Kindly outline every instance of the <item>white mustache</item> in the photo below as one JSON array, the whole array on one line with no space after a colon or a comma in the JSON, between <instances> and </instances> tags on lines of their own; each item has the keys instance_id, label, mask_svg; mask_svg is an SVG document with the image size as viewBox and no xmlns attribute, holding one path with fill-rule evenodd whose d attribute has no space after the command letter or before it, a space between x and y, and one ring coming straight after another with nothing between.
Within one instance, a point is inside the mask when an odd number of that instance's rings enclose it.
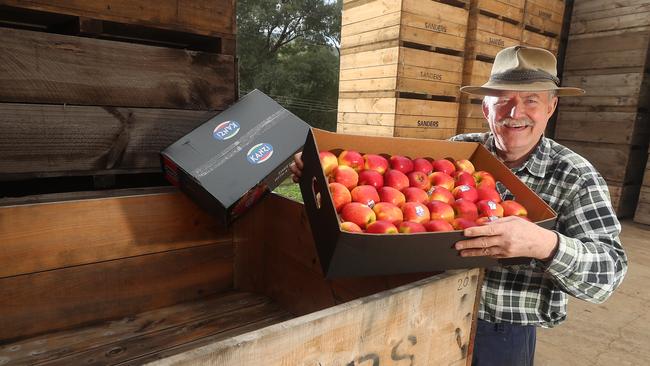
<instances>
[{"instance_id":1,"label":"white mustache","mask_svg":"<svg viewBox=\"0 0 650 366\"><path fill-rule=\"evenodd\" d=\"M533 126L534 122L530 119L526 118L520 119L505 118L501 120L496 122L497 125L514 128L515 127L522 127Z\"/></svg>"}]
</instances>

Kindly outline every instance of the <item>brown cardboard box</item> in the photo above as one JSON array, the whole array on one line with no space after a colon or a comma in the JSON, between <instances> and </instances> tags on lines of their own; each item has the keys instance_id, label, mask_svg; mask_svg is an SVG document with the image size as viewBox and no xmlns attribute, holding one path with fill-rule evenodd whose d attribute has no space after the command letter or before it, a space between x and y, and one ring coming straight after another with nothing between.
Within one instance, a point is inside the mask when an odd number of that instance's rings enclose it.
<instances>
[{"instance_id":1,"label":"brown cardboard box","mask_svg":"<svg viewBox=\"0 0 650 366\"><path fill-rule=\"evenodd\" d=\"M529 218L541 226L551 229L556 219L556 213L541 199L488 151L478 143L381 137L371 137L339 134L313 129L309 133L303 151L304 168L300 186L323 271L328 278L395 274L445 270L462 268L487 267L503 264L528 263L530 258L517 258L505 260L498 260L487 257L461 258L453 247L454 243L463 239L462 231L387 235L341 232L326 178L321 168L318 155L319 151L351 149L364 153L386 154L393 155L398 154L413 157L470 159L477 169L490 172L512 192L516 200L527 208Z\"/></svg>"}]
</instances>

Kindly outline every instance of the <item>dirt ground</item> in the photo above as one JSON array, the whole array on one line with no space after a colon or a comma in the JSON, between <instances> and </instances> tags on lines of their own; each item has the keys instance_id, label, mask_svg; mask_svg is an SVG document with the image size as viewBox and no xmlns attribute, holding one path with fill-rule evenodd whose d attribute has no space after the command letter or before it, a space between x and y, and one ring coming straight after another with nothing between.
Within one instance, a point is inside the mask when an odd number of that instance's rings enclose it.
<instances>
[{"instance_id":1,"label":"dirt ground","mask_svg":"<svg viewBox=\"0 0 650 366\"><path fill-rule=\"evenodd\" d=\"M535 364L539 366L555 366L644 365L650 365L650 226L642 225L627 220L623 222L622 242L629 259L629 267L625 280L615 293L605 303L598 305L571 298L569 303L568 320L554 329L539 329Z\"/></svg>"}]
</instances>

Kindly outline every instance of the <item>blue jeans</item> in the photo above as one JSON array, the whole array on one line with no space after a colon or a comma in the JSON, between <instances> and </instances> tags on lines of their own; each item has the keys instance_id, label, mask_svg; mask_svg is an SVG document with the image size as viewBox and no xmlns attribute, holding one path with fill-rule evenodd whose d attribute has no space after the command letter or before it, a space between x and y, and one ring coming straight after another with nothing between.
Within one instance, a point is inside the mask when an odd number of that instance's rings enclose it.
<instances>
[{"instance_id":1,"label":"blue jeans","mask_svg":"<svg viewBox=\"0 0 650 366\"><path fill-rule=\"evenodd\" d=\"M535 346L536 340L536 326L528 326L516 325L505 323L492 323L479 319L478 321L473 354L472 366L532 366L534 361Z\"/></svg>"}]
</instances>

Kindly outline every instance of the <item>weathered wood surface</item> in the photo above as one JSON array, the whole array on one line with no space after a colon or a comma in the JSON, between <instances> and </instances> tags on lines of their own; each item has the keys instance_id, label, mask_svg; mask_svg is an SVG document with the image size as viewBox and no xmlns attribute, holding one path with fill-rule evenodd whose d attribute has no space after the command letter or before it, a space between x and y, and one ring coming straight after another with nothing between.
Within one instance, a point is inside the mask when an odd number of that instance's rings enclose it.
<instances>
[{"instance_id":1,"label":"weathered wood surface","mask_svg":"<svg viewBox=\"0 0 650 366\"><path fill-rule=\"evenodd\" d=\"M148 254L221 243L226 244L232 242L232 233L222 227L215 219L204 212L180 192L115 198L85 199L74 201L0 207L0 242L2 246L0 253L0 278L144 255Z\"/></svg>"},{"instance_id":2,"label":"weathered wood surface","mask_svg":"<svg viewBox=\"0 0 650 366\"><path fill-rule=\"evenodd\" d=\"M160 169L160 151L216 114L218 112L159 109L34 104L0 103L0 128L3 132L0 136L0 180L9 180L16 177L37 177L45 173L50 176L99 174L103 171L115 170Z\"/></svg>"},{"instance_id":3,"label":"weathered wood surface","mask_svg":"<svg viewBox=\"0 0 650 366\"><path fill-rule=\"evenodd\" d=\"M620 30L573 36L569 38L566 49L566 55L564 68L565 72L576 70L588 70L614 68L635 68L636 72L643 73L646 62L650 37L650 28L646 30L639 31L625 30Z\"/></svg>"},{"instance_id":4,"label":"weathered wood surface","mask_svg":"<svg viewBox=\"0 0 650 366\"><path fill-rule=\"evenodd\" d=\"M0 88L0 102L67 104L79 105L222 110L236 100L236 68L233 56L151 46L6 28L0 28L0 83L11 87Z\"/></svg>"},{"instance_id":5,"label":"weathered wood surface","mask_svg":"<svg viewBox=\"0 0 650 366\"><path fill-rule=\"evenodd\" d=\"M235 34L235 0L163 0L152 3L146 0L103 0L95 1L73 0L0 0L0 4L20 8L112 21L129 24L134 24L207 35L226 36Z\"/></svg>"},{"instance_id":6,"label":"weathered wood surface","mask_svg":"<svg viewBox=\"0 0 650 366\"><path fill-rule=\"evenodd\" d=\"M634 217L634 221L643 224L650 225L650 186L645 186L644 184L641 188L637 207L635 213Z\"/></svg>"},{"instance_id":7,"label":"weathered wood surface","mask_svg":"<svg viewBox=\"0 0 650 366\"><path fill-rule=\"evenodd\" d=\"M650 4L645 0L624 0L618 1L596 0L578 1L574 3L571 21L570 34L573 35L593 33L623 29L630 29L650 26Z\"/></svg>"},{"instance_id":8,"label":"weathered wood surface","mask_svg":"<svg viewBox=\"0 0 650 366\"><path fill-rule=\"evenodd\" d=\"M319 364L328 365L346 365L367 362L379 364L402 360L429 365L441 364L464 365L468 363L469 344L476 291L479 279L479 269L450 272L328 309L290 320L280 324L199 348L153 363L159 365L180 365L184 364L201 365L215 364L224 365L251 365L256 364L277 365Z\"/></svg>"},{"instance_id":9,"label":"weathered wood surface","mask_svg":"<svg viewBox=\"0 0 650 366\"><path fill-rule=\"evenodd\" d=\"M619 144L642 145L647 143L650 135L650 121L648 113L630 112L588 111L580 110L576 110L568 106L563 105L559 110L558 117L555 128L555 138L566 140Z\"/></svg>"},{"instance_id":10,"label":"weathered wood surface","mask_svg":"<svg viewBox=\"0 0 650 366\"><path fill-rule=\"evenodd\" d=\"M612 183L608 185L611 202L618 218L626 218L634 216L634 215L639 197L640 185L630 185L624 184Z\"/></svg>"}]
</instances>

